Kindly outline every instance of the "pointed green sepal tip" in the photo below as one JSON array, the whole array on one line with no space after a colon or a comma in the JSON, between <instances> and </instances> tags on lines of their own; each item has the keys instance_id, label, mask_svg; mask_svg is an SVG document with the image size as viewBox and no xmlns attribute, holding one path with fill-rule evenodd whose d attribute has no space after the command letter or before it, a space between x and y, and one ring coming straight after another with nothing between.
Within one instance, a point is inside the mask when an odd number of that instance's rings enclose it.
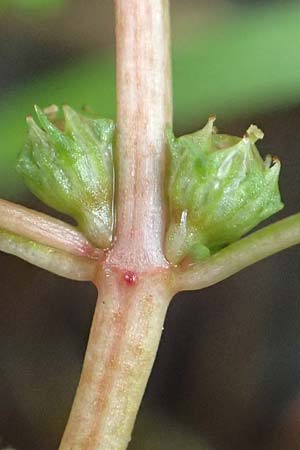
<instances>
[{"instance_id":1,"label":"pointed green sepal tip","mask_svg":"<svg viewBox=\"0 0 300 450\"><path fill-rule=\"evenodd\" d=\"M113 196L113 143L115 128L114 122L106 119L90 118L78 113L68 106L60 108L53 106L43 110L35 106L36 117L35 121L30 115L27 119L28 129L27 138L18 160L17 169L24 177L26 183L31 191L45 203L53 208L74 218L82 231L93 243L100 247L105 248L109 246L112 238L113 214L112 210Z\"/></svg>"},{"instance_id":2,"label":"pointed green sepal tip","mask_svg":"<svg viewBox=\"0 0 300 450\"><path fill-rule=\"evenodd\" d=\"M215 118L211 117L204 129L189 135L175 138L171 130L167 130L167 137L169 152L169 163L167 183L167 190L169 206L169 224L166 235L165 248L166 256L171 263L178 264L187 256L195 262L207 257L230 243L234 242L262 221L283 208L278 185L280 161L267 156L265 161L261 158L255 145L256 141L263 138L263 133L255 125L251 125L243 138L217 134L214 125Z\"/></svg>"}]
</instances>

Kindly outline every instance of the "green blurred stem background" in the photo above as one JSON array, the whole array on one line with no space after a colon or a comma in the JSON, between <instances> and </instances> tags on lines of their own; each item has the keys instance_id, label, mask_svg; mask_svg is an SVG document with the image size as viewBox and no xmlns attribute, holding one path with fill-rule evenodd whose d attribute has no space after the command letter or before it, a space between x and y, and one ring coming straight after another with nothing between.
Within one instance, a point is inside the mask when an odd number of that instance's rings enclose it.
<instances>
[{"instance_id":1,"label":"green blurred stem background","mask_svg":"<svg viewBox=\"0 0 300 450\"><path fill-rule=\"evenodd\" d=\"M200 29L194 24L183 37L174 36L173 47L174 102L175 112L175 126L188 127L195 123L199 127L203 124L209 114L215 114L220 118L230 119L243 112L254 117L256 112L263 112L276 106L297 104L300 97L300 63L299 52L300 30L300 4L296 2L287 6L280 3L271 9L267 6L226 12L221 20ZM86 104L105 117L115 117L115 84L113 51L85 58L53 72L37 76L20 88L8 93L0 102L0 194L5 197L22 191L23 185L14 170L16 156L21 147L25 131L24 117L31 112L33 103L45 106L54 103L58 104L67 103L77 108ZM28 3L27 7L33 6L38 4L38 0ZM22 1L16 3L26 4Z\"/></svg>"}]
</instances>

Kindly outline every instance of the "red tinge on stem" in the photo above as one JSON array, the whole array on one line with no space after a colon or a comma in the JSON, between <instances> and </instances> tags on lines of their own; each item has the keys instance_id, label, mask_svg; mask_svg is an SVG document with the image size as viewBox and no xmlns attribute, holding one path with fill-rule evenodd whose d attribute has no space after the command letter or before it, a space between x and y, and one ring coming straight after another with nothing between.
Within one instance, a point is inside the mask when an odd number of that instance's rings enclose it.
<instances>
[{"instance_id":1,"label":"red tinge on stem","mask_svg":"<svg viewBox=\"0 0 300 450\"><path fill-rule=\"evenodd\" d=\"M135 272L131 271L126 271L124 275L124 279L127 285L132 285L136 284L137 280L137 274Z\"/></svg>"}]
</instances>

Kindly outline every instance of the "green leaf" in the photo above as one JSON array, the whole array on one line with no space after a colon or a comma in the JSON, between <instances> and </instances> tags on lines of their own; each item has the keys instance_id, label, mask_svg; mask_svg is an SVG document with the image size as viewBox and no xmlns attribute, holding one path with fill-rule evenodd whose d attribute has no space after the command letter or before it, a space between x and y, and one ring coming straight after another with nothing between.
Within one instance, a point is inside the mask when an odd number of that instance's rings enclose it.
<instances>
[{"instance_id":1,"label":"green leaf","mask_svg":"<svg viewBox=\"0 0 300 450\"><path fill-rule=\"evenodd\" d=\"M170 262L177 264L185 257L189 256L195 261L206 257L238 239L262 221L278 211L283 207L280 197L278 182L280 163L278 159L273 160L269 155L264 162L256 149L255 142L263 137L263 133L253 124L242 139L228 135L216 134L213 124L215 119L211 118L203 129L195 133L176 139L169 129L168 134L168 139L170 154L169 162L168 185L169 212L170 222L166 237L166 255Z\"/></svg>"},{"instance_id":2,"label":"green leaf","mask_svg":"<svg viewBox=\"0 0 300 450\"><path fill-rule=\"evenodd\" d=\"M82 232L96 245L105 248L109 245L112 237L112 231L113 171L113 163L112 146L115 126L112 120L89 118L77 113L67 105L63 107L64 116L61 120L61 112L57 107L53 106L43 111L36 106L37 124L32 117L27 118L28 126L28 136L18 162L18 170L24 177L26 183L32 192L45 203L57 210L72 217L77 221Z\"/></svg>"}]
</instances>

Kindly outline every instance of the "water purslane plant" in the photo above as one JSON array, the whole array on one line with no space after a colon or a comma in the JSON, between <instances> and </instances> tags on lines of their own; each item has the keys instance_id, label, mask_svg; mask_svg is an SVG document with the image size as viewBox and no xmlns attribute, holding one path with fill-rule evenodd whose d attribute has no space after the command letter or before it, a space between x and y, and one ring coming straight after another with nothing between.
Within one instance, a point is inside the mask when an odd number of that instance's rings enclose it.
<instances>
[{"instance_id":1,"label":"water purslane plant","mask_svg":"<svg viewBox=\"0 0 300 450\"><path fill-rule=\"evenodd\" d=\"M178 291L207 287L272 254L300 242L300 215L292 216L244 237L255 226L282 208L278 184L280 161L269 156L263 161L255 145L264 134L252 124L242 138L219 134L211 117L203 130L176 139L172 130L172 104L169 11L168 0L115 0L117 59L117 119L114 121L76 112L70 106L35 108L35 116L27 119L28 135L18 161L18 170L33 193L48 205L74 219L78 226L71 226L61 221L4 200L0 201L0 249L67 278L94 282L99 293L80 381L59 450L126 450L135 419L156 354L166 313L171 300Z\"/></svg>"}]
</instances>

